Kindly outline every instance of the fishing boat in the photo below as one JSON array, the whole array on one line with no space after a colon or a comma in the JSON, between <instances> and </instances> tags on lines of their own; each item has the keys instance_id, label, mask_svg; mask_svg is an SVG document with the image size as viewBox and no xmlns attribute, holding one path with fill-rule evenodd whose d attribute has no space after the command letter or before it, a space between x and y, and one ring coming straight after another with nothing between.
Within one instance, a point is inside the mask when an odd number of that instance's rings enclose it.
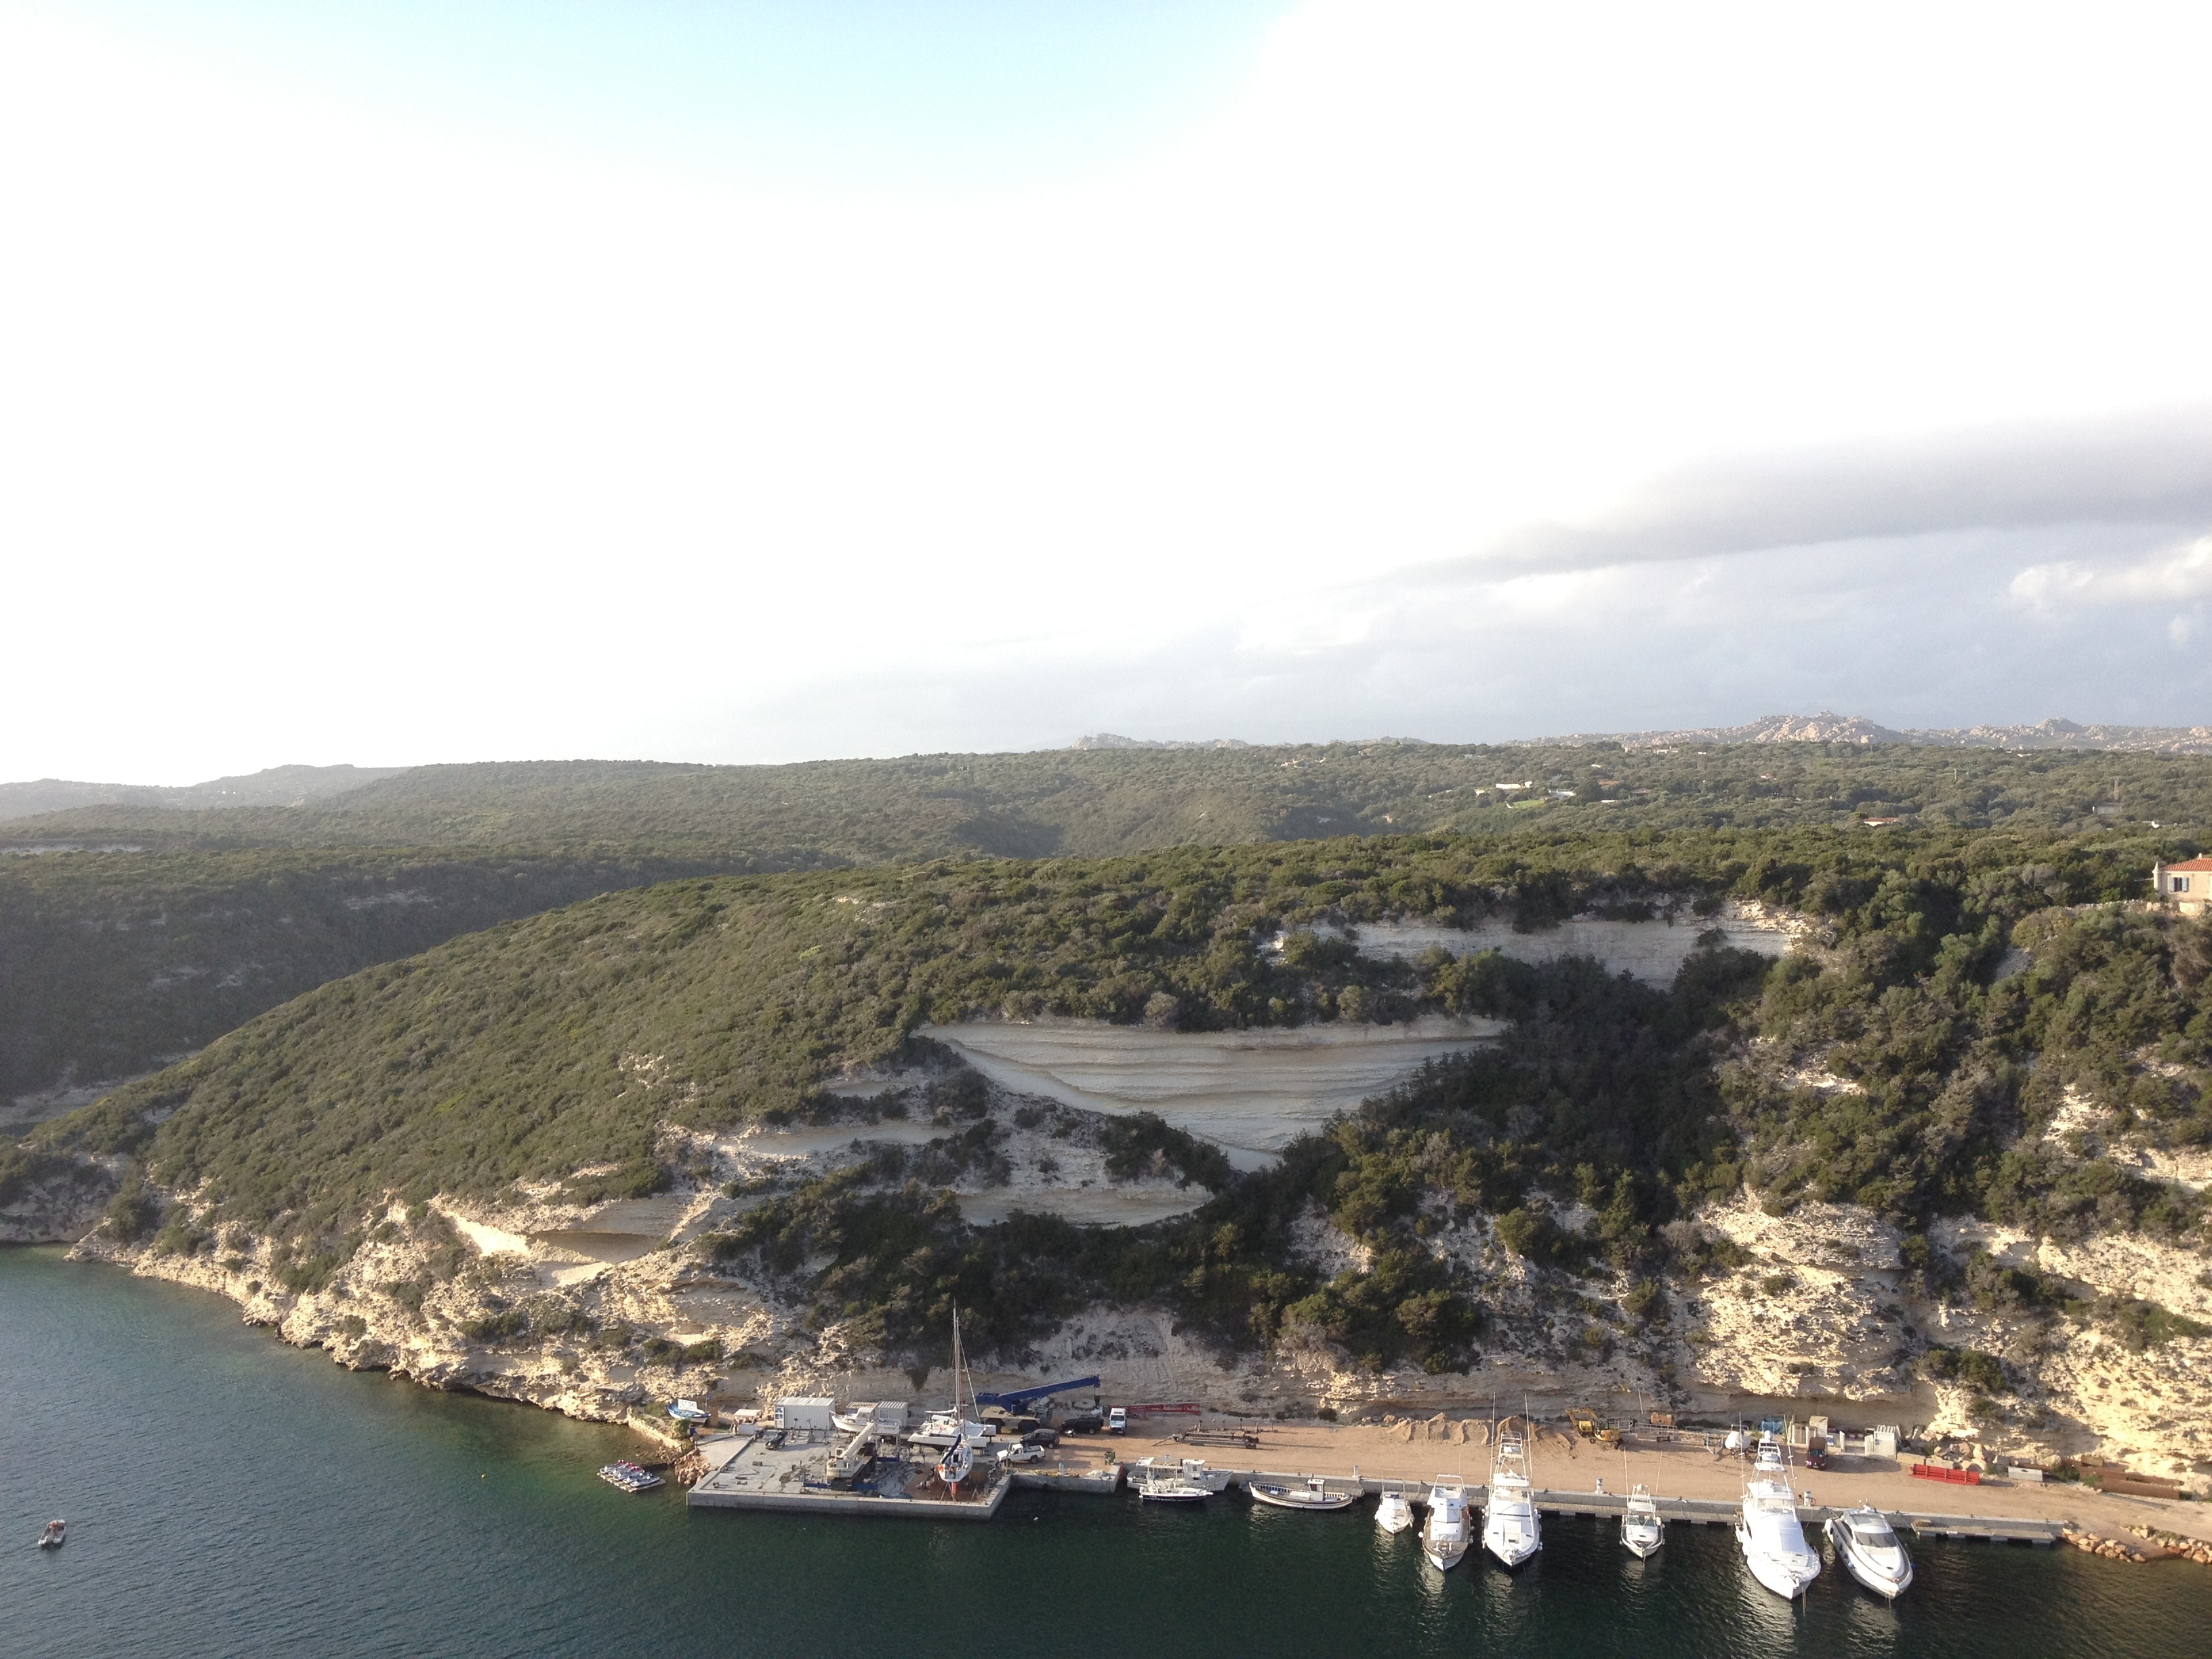
<instances>
[{"instance_id":1,"label":"fishing boat","mask_svg":"<svg viewBox=\"0 0 2212 1659\"><path fill-rule=\"evenodd\" d=\"M1863 1586L1893 1601L1911 1584L1914 1567L1887 1517L1875 1507L1863 1504L1857 1508L1833 1515L1826 1523L1827 1535L1852 1576Z\"/></svg>"},{"instance_id":2,"label":"fishing boat","mask_svg":"<svg viewBox=\"0 0 2212 1659\"><path fill-rule=\"evenodd\" d=\"M975 1438L968 1432L970 1428L981 1430L986 1437L991 1431L979 1422L966 1370L956 1308L952 1316L952 1350L954 1376L954 1396L951 1416L957 1427L953 1440L937 1466L937 1474L952 1496L957 1498L959 1484L974 1471Z\"/></svg>"},{"instance_id":3,"label":"fishing boat","mask_svg":"<svg viewBox=\"0 0 2212 1659\"><path fill-rule=\"evenodd\" d=\"M1471 1544L1468 1504L1463 1484L1458 1478L1439 1476L1431 1485L1428 1500L1428 1516L1423 1532L1424 1554L1431 1565L1439 1571L1448 1571L1463 1558Z\"/></svg>"},{"instance_id":4,"label":"fishing boat","mask_svg":"<svg viewBox=\"0 0 2212 1659\"><path fill-rule=\"evenodd\" d=\"M1533 1486L1525 1441L1507 1432L1495 1440L1482 1540L1486 1551L1508 1569L1518 1569L1541 1549L1540 1522L1533 1498Z\"/></svg>"},{"instance_id":5,"label":"fishing boat","mask_svg":"<svg viewBox=\"0 0 2212 1659\"><path fill-rule=\"evenodd\" d=\"M1335 1511L1350 1508L1363 1495L1360 1492L1330 1492L1322 1476L1309 1476L1300 1486L1255 1480L1248 1484L1248 1491L1255 1504L1287 1509L1316 1511Z\"/></svg>"},{"instance_id":6,"label":"fishing boat","mask_svg":"<svg viewBox=\"0 0 2212 1659\"><path fill-rule=\"evenodd\" d=\"M66 1522L57 1518L46 1523L38 1541L38 1548L53 1548L60 1547L65 1541L66 1531Z\"/></svg>"},{"instance_id":7,"label":"fishing boat","mask_svg":"<svg viewBox=\"0 0 2212 1659\"><path fill-rule=\"evenodd\" d=\"M664 1485L662 1477L633 1462L617 1462L600 1468L598 1472L599 1478L629 1492L635 1493L651 1490Z\"/></svg>"},{"instance_id":8,"label":"fishing boat","mask_svg":"<svg viewBox=\"0 0 2212 1659\"><path fill-rule=\"evenodd\" d=\"M1384 1533L1395 1534L1411 1528L1414 1522L1412 1504L1406 1492L1386 1483L1382 1492L1376 1516L1376 1526Z\"/></svg>"},{"instance_id":9,"label":"fishing boat","mask_svg":"<svg viewBox=\"0 0 2212 1659\"><path fill-rule=\"evenodd\" d=\"M1663 1541L1663 1522L1649 1487L1640 1483L1633 1486L1622 1516L1621 1539L1624 1546L1639 1559L1648 1559L1660 1548Z\"/></svg>"},{"instance_id":10,"label":"fishing boat","mask_svg":"<svg viewBox=\"0 0 2212 1659\"><path fill-rule=\"evenodd\" d=\"M1791 1601L1804 1594L1822 1571L1820 1558L1807 1543L1796 1510L1779 1441L1773 1433L1761 1434L1752 1475L1747 1480L1736 1535L1749 1569L1761 1585Z\"/></svg>"}]
</instances>

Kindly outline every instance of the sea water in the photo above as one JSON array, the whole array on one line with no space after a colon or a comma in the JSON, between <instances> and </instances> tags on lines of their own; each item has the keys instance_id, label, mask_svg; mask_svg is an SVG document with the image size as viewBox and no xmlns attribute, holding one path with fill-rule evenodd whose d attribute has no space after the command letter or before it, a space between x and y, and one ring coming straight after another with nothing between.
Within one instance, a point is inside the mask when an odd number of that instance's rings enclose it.
<instances>
[{"instance_id":1,"label":"sea water","mask_svg":"<svg viewBox=\"0 0 2212 1659\"><path fill-rule=\"evenodd\" d=\"M1255 1509L1235 1493L1190 1506L1139 1505L1133 1498L1016 1492L992 1524L951 1524L687 1511L676 1488L629 1497L596 1480L598 1465L637 1450L626 1431L341 1369L241 1323L232 1304L38 1249L0 1249L0 1656L1108 1656L1378 1658L1399 1655L1912 1656L2138 1659L2212 1653L2212 1572L2189 1564L2113 1565L2069 1550L1913 1540L1917 1582L1895 1608L1863 1592L1833 1561L1803 1605L1785 1604L1751 1582L1727 1528L1675 1524L1651 1561L1630 1557L1610 1522L1547 1516L1541 1557L1514 1576L1474 1555L1447 1576L1425 1566L1415 1534L1380 1535L1367 1506L1331 1516ZM70 1522L62 1550L33 1547L51 1516Z\"/></svg>"}]
</instances>

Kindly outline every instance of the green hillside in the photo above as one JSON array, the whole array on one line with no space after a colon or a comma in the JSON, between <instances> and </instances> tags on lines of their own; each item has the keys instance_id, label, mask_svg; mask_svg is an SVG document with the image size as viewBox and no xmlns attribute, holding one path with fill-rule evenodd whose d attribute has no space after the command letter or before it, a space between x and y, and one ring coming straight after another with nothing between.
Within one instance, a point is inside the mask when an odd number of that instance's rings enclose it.
<instances>
[{"instance_id":1,"label":"green hillside","mask_svg":"<svg viewBox=\"0 0 2212 1659\"><path fill-rule=\"evenodd\" d=\"M1429 836L1169 851L1116 860L940 861L906 868L678 881L511 922L319 988L40 1133L42 1147L134 1157L158 1188L203 1195L173 1237L189 1249L234 1225L283 1238L301 1284L343 1260L386 1204L450 1192L497 1204L518 1181L568 1180L579 1196L650 1190L694 1177L658 1157L657 1125L725 1128L757 1115L823 1113L817 1083L840 1066L892 1055L921 1021L1050 1012L1197 1027L1401 1016L1428 1006L1513 1020L1498 1049L1433 1072L1258 1176L1207 1176L1224 1190L1197 1218L1127 1235L1034 1218L971 1229L900 1165L770 1195L710 1250L782 1273L828 1317L858 1319L887 1341L918 1341L955 1296L993 1343L1017 1344L1042 1320L1098 1294L1164 1297L1235 1340L1297 1318L1371 1356L1455 1364L1480 1335L1480 1306L1414 1243L1433 1204L1495 1212L1516 1250L1558 1263L1595 1250L1632 1268L1669 1248L1657 1230L1686 1202L1753 1174L1772 1191L1863 1200L1917 1227L1939 1213L1975 1212L2052 1227L2198 1229L2202 1206L2101 1161L2021 1148L2070 1080L2094 1086L2152 1133L2197 1144L2212 1139L2208 929L2104 906L2140 894L2153 848L2132 837L1800 830L1489 839ZM1298 930L1310 921L1516 913L1525 924L1665 892L1760 896L1825 916L1838 941L1823 964L1701 951L1665 993L1571 962L1539 970L1492 957L1411 965L1366 960ZM1289 1262L1284 1230L1310 1194L1377 1252L1374 1272L1325 1285ZM1735 1058L1748 1035L1817 1050L1863 1093L1819 1093ZM1581 1197L1601 1218L1589 1236L1563 1236L1525 1202L1537 1190ZM1996 979L2014 942L2033 943L2030 970ZM151 1206L125 1201L122 1225L155 1225ZM1292 931L1281 962L1258 948L1277 927Z\"/></svg>"},{"instance_id":2,"label":"green hillside","mask_svg":"<svg viewBox=\"0 0 2212 1659\"><path fill-rule=\"evenodd\" d=\"M833 862L866 864L943 856L1107 856L1164 847L1455 830L1497 834L1539 820L1561 829L1779 827L1890 816L1976 828L2094 829L2108 819L2182 827L2212 825L2212 764L2201 757L1787 744L1721 746L1708 752L1389 743L1208 750L1064 750L726 768L599 761L423 767L305 806L185 812L151 807L92 807L8 823L14 842L149 836L163 846L472 846L574 851L605 849L722 858L739 852L773 869Z\"/></svg>"},{"instance_id":3,"label":"green hillside","mask_svg":"<svg viewBox=\"0 0 2212 1659\"><path fill-rule=\"evenodd\" d=\"M680 873L790 871L965 857L1116 856L1171 848L1440 831L1515 838L1680 830L1814 828L1888 817L1915 825L2091 836L2124 826L2173 849L2194 849L2212 822L2212 762L2190 757L1782 744L1667 753L1582 748L1340 744L1246 750L1059 751L738 768L584 762L422 767L301 805L185 811L154 806L94 806L0 825L0 846L52 851L0 860L0 1105L31 1091L137 1075L309 988L497 921ZM374 883L422 902L367 903Z\"/></svg>"}]
</instances>

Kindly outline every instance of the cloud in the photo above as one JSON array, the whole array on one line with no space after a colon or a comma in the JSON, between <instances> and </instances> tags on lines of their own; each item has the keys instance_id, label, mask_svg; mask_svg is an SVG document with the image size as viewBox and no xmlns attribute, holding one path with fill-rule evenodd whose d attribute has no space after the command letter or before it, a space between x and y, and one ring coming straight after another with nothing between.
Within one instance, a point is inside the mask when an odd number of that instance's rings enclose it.
<instances>
[{"instance_id":1,"label":"cloud","mask_svg":"<svg viewBox=\"0 0 2212 1659\"><path fill-rule=\"evenodd\" d=\"M2136 562L2104 568L2069 561L2037 564L2020 571L2008 590L2014 601L2045 615L2072 605L2169 605L2212 596L2212 535L2204 535L2182 547Z\"/></svg>"},{"instance_id":2,"label":"cloud","mask_svg":"<svg viewBox=\"0 0 2212 1659\"><path fill-rule=\"evenodd\" d=\"M1626 492L1581 520L1522 524L1482 542L1470 556L1430 567L1434 578L1519 569L1565 570L1985 529L2013 531L2072 525L2180 526L2212 520L2212 408L2186 408L2092 422L1968 433L1881 445L1712 461L1654 478Z\"/></svg>"}]
</instances>

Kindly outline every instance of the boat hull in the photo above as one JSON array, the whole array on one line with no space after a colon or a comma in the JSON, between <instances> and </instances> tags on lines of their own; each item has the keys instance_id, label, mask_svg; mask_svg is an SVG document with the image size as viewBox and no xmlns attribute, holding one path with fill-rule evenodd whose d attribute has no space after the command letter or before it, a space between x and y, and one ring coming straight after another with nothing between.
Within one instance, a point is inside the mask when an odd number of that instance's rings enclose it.
<instances>
[{"instance_id":1,"label":"boat hull","mask_svg":"<svg viewBox=\"0 0 2212 1659\"><path fill-rule=\"evenodd\" d=\"M1324 1495L1296 1489L1269 1488L1255 1486L1247 1488L1255 1504L1289 1510L1331 1512L1349 1509L1362 1494L1356 1493Z\"/></svg>"},{"instance_id":2,"label":"boat hull","mask_svg":"<svg viewBox=\"0 0 2212 1659\"><path fill-rule=\"evenodd\" d=\"M1819 1576L1817 1558L1814 1558L1809 1567L1795 1558L1779 1558L1756 1547L1743 1528L1738 1528L1738 1537L1748 1569L1759 1583L1776 1595L1793 1601L1803 1595Z\"/></svg>"},{"instance_id":3,"label":"boat hull","mask_svg":"<svg viewBox=\"0 0 2212 1659\"><path fill-rule=\"evenodd\" d=\"M1657 1552L1663 1541L1663 1532L1656 1528L1643 1530L1625 1527L1622 1536L1622 1542L1625 1547L1639 1559L1648 1559Z\"/></svg>"},{"instance_id":4,"label":"boat hull","mask_svg":"<svg viewBox=\"0 0 2212 1659\"><path fill-rule=\"evenodd\" d=\"M1429 1565L1440 1571L1448 1571L1463 1559L1469 1547L1464 1543L1442 1547L1425 1542L1424 1553Z\"/></svg>"},{"instance_id":5,"label":"boat hull","mask_svg":"<svg viewBox=\"0 0 2212 1659\"><path fill-rule=\"evenodd\" d=\"M1410 1503L1400 1494L1385 1494L1376 1516L1376 1527L1387 1534L1396 1534L1410 1528L1415 1522Z\"/></svg>"},{"instance_id":6,"label":"boat hull","mask_svg":"<svg viewBox=\"0 0 2212 1659\"><path fill-rule=\"evenodd\" d=\"M1901 1573L1893 1574L1877 1562L1869 1559L1851 1538L1848 1526L1838 1517L1828 1522L1828 1534L1850 1576L1863 1587L1892 1601L1911 1586L1914 1571L1909 1559L1904 1559Z\"/></svg>"},{"instance_id":7,"label":"boat hull","mask_svg":"<svg viewBox=\"0 0 2212 1659\"><path fill-rule=\"evenodd\" d=\"M1164 1503L1185 1503L1202 1501L1211 1494L1202 1486L1180 1486L1139 1487L1139 1494L1142 1501Z\"/></svg>"}]
</instances>

